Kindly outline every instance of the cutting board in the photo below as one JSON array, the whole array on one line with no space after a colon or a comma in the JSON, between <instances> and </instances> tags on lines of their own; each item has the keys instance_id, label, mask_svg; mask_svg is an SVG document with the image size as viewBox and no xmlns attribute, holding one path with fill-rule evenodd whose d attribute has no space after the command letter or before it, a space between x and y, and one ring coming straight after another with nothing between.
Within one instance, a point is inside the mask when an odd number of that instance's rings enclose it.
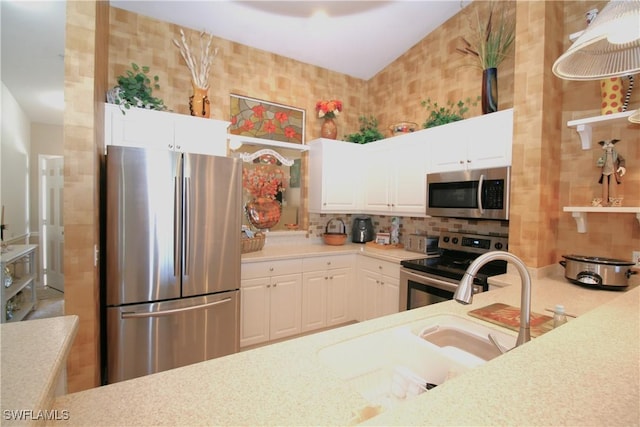
<instances>
[{"instance_id":1,"label":"cutting board","mask_svg":"<svg viewBox=\"0 0 640 427\"><path fill-rule=\"evenodd\" d=\"M520 308L500 303L496 303L468 312L469 315L515 331L519 331L520 319ZM553 318L549 316L533 312L531 312L530 321L530 333L532 337L537 337L553 329Z\"/></svg>"},{"instance_id":2,"label":"cutting board","mask_svg":"<svg viewBox=\"0 0 640 427\"><path fill-rule=\"evenodd\" d=\"M373 248L380 249L400 249L404 248L404 245L400 243L396 244L381 244L373 242L366 242L365 245Z\"/></svg>"}]
</instances>

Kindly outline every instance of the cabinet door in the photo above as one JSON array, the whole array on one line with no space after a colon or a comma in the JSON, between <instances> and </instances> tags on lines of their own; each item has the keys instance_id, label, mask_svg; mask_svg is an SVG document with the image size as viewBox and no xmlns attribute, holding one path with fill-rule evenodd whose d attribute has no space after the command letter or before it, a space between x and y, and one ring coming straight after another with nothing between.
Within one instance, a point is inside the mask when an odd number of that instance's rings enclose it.
<instances>
[{"instance_id":1,"label":"cabinet door","mask_svg":"<svg viewBox=\"0 0 640 427\"><path fill-rule=\"evenodd\" d=\"M327 290L327 295L326 322L327 326L331 326L344 323L350 320L349 309L349 300L350 288L352 284L352 268L343 268L341 269L333 269L328 271Z\"/></svg>"},{"instance_id":2,"label":"cabinet door","mask_svg":"<svg viewBox=\"0 0 640 427\"><path fill-rule=\"evenodd\" d=\"M200 154L214 155L223 157L227 155L227 130L228 122L203 118L182 115L178 115L175 119L175 149L179 151Z\"/></svg>"},{"instance_id":3,"label":"cabinet door","mask_svg":"<svg viewBox=\"0 0 640 427\"><path fill-rule=\"evenodd\" d=\"M241 280L241 321L240 346L242 347L269 341L269 319L270 315L269 290L270 278L256 278L256 279Z\"/></svg>"},{"instance_id":4,"label":"cabinet door","mask_svg":"<svg viewBox=\"0 0 640 427\"><path fill-rule=\"evenodd\" d=\"M301 274L290 274L292 275L275 276L271 278L270 293L269 297L270 301L270 318L269 322L270 332L270 339L272 340L300 333L301 327L301 285L302 279Z\"/></svg>"},{"instance_id":5,"label":"cabinet door","mask_svg":"<svg viewBox=\"0 0 640 427\"><path fill-rule=\"evenodd\" d=\"M381 276L380 273L367 270L361 270L361 284L363 311L363 319L367 320L375 318L379 316L379 310L378 303L380 292L380 280Z\"/></svg>"},{"instance_id":6,"label":"cabinet door","mask_svg":"<svg viewBox=\"0 0 640 427\"><path fill-rule=\"evenodd\" d=\"M326 325L327 295L327 286L329 281L327 272L323 271L315 271L317 272L304 273L302 283L302 311L301 315L302 321L302 330L303 332L321 328Z\"/></svg>"},{"instance_id":7,"label":"cabinet door","mask_svg":"<svg viewBox=\"0 0 640 427\"><path fill-rule=\"evenodd\" d=\"M357 196L360 188L360 179L358 153L362 147L342 141L320 139L310 142L309 167L309 211L322 213L343 212L352 212L361 206Z\"/></svg>"},{"instance_id":8,"label":"cabinet door","mask_svg":"<svg viewBox=\"0 0 640 427\"><path fill-rule=\"evenodd\" d=\"M109 126L110 122L110 129L106 129L106 144L133 147L174 150L174 123L170 113L136 108L125 110L124 116L118 106L111 104L105 104L105 114L111 115L106 120L105 126Z\"/></svg>"},{"instance_id":9,"label":"cabinet door","mask_svg":"<svg viewBox=\"0 0 640 427\"><path fill-rule=\"evenodd\" d=\"M467 157L467 141L469 136L461 125L465 120L447 124L428 129L428 133L426 137L430 147L431 157L431 161L429 171L435 173L440 172L462 170L466 169Z\"/></svg>"},{"instance_id":10,"label":"cabinet door","mask_svg":"<svg viewBox=\"0 0 640 427\"><path fill-rule=\"evenodd\" d=\"M511 164L513 121L513 110L509 109L475 118L469 120L469 133L474 136L469 140L468 149L468 155L470 168L477 169L506 166Z\"/></svg>"},{"instance_id":11,"label":"cabinet door","mask_svg":"<svg viewBox=\"0 0 640 427\"><path fill-rule=\"evenodd\" d=\"M379 316L382 316L399 312L399 280L395 278L386 275L382 277L380 289Z\"/></svg>"},{"instance_id":12,"label":"cabinet door","mask_svg":"<svg viewBox=\"0 0 640 427\"><path fill-rule=\"evenodd\" d=\"M391 150L378 147L373 148L369 147L365 147L362 154L364 167L363 175L367 179L363 182L364 194L364 209L368 212L380 212L385 213L391 211L390 190L390 169L395 165L390 160Z\"/></svg>"},{"instance_id":13,"label":"cabinet door","mask_svg":"<svg viewBox=\"0 0 640 427\"><path fill-rule=\"evenodd\" d=\"M402 137L405 138L413 138L407 141L398 141L397 149L394 156L395 161L393 169L394 175L391 182L392 188L392 200L393 212L397 214L425 215L426 209L426 175L428 171L428 165L430 156L428 143L417 135L411 134Z\"/></svg>"}]
</instances>

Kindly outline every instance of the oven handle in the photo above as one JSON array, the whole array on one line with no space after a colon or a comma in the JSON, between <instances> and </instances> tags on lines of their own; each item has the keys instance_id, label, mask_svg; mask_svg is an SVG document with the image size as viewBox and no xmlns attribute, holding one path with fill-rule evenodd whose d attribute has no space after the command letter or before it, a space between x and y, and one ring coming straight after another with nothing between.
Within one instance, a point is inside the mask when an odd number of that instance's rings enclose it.
<instances>
[{"instance_id":1,"label":"oven handle","mask_svg":"<svg viewBox=\"0 0 640 427\"><path fill-rule=\"evenodd\" d=\"M458 286L458 283L453 283L432 277L426 277L422 275L414 273L408 270L403 268L401 270L401 274L405 275L411 280L424 285L436 287L447 291L454 292Z\"/></svg>"},{"instance_id":2,"label":"oven handle","mask_svg":"<svg viewBox=\"0 0 640 427\"><path fill-rule=\"evenodd\" d=\"M481 174L479 180L477 198L478 207L481 215L485 212L484 211L482 204L482 196L483 190L484 174Z\"/></svg>"}]
</instances>

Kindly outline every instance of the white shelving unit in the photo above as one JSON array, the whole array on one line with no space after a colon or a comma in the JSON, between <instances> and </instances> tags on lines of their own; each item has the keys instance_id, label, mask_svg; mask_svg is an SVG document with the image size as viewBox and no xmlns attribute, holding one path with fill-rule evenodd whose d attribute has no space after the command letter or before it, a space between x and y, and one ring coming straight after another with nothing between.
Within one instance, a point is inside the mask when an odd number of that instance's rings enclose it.
<instances>
[{"instance_id":1,"label":"white shelving unit","mask_svg":"<svg viewBox=\"0 0 640 427\"><path fill-rule=\"evenodd\" d=\"M583 151L591 148L592 142L592 129L595 127L613 124L613 123L618 122L628 121L628 117L636 111L631 109L631 111L585 118L568 121L566 126L575 128L580 137Z\"/></svg>"},{"instance_id":2,"label":"white shelving unit","mask_svg":"<svg viewBox=\"0 0 640 427\"><path fill-rule=\"evenodd\" d=\"M309 150L310 147L308 145L284 142L280 141L244 136L232 134L228 134L229 146L231 150L238 150L243 144L279 148L284 148L303 152Z\"/></svg>"},{"instance_id":3,"label":"white shelving unit","mask_svg":"<svg viewBox=\"0 0 640 427\"><path fill-rule=\"evenodd\" d=\"M574 219L575 219L577 227L579 233L587 233L587 213L635 213L637 219L640 225L640 207L564 207L563 212L571 212Z\"/></svg>"},{"instance_id":4,"label":"white shelving unit","mask_svg":"<svg viewBox=\"0 0 640 427\"><path fill-rule=\"evenodd\" d=\"M0 300L1 312L0 323L14 322L22 320L35 306L36 302L36 291L35 287L37 274L35 257L37 245L11 245L8 250L0 255L0 271L2 278L0 285ZM7 311L7 303L13 300L14 304L19 302L19 307ZM20 292L24 293L22 297L18 296ZM10 280L10 286L6 287Z\"/></svg>"}]
</instances>

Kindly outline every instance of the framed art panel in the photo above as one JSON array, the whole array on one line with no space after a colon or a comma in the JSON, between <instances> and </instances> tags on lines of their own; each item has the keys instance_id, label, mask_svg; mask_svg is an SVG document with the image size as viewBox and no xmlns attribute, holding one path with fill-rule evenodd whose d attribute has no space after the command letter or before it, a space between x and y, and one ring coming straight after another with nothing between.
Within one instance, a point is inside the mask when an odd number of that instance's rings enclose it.
<instances>
[{"instance_id":1,"label":"framed art panel","mask_svg":"<svg viewBox=\"0 0 640 427\"><path fill-rule=\"evenodd\" d=\"M293 107L238 95L230 94L230 121L229 132L233 134L284 142L304 144L305 132L305 110Z\"/></svg>"}]
</instances>

